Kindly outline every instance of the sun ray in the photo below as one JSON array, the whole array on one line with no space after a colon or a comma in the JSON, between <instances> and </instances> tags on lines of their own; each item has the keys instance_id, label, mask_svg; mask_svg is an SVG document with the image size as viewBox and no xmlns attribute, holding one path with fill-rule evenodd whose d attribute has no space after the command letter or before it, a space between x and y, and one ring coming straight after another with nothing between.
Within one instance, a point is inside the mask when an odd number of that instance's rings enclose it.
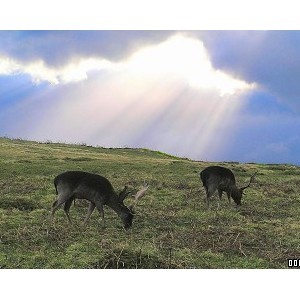
<instances>
[{"instance_id":1,"label":"sun ray","mask_svg":"<svg viewBox=\"0 0 300 300\"><path fill-rule=\"evenodd\" d=\"M245 93L255 88L255 85L229 75L213 68L204 45L200 40L177 35L159 44L139 49L127 59L115 64L108 63L100 65L98 60L91 60L85 63L81 62L77 73L71 74L76 69L75 62L68 68L61 69L59 74L64 80L79 79L88 70L100 68L102 73L94 73L92 77L87 77L79 83L58 85L53 88L56 107L49 112L45 110L40 113L40 126L31 129L31 136L47 136L55 140L76 141L85 141L90 144L109 146L117 146L146 147L196 159L211 158L217 153L221 153L233 134L235 116L245 101L242 100Z\"/></svg>"}]
</instances>

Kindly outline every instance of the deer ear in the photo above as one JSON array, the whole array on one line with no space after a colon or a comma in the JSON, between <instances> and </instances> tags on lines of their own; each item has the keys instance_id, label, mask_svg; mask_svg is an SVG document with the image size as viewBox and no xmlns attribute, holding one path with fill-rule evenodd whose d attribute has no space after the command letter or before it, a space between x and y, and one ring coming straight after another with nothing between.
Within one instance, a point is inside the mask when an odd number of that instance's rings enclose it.
<instances>
[{"instance_id":1,"label":"deer ear","mask_svg":"<svg viewBox=\"0 0 300 300\"><path fill-rule=\"evenodd\" d=\"M134 216L135 214L134 205L131 205L128 207L130 211Z\"/></svg>"},{"instance_id":2,"label":"deer ear","mask_svg":"<svg viewBox=\"0 0 300 300\"><path fill-rule=\"evenodd\" d=\"M126 185L123 190L122 190L119 195L119 199L122 203L126 197L132 192L128 191L127 192L128 187Z\"/></svg>"}]
</instances>

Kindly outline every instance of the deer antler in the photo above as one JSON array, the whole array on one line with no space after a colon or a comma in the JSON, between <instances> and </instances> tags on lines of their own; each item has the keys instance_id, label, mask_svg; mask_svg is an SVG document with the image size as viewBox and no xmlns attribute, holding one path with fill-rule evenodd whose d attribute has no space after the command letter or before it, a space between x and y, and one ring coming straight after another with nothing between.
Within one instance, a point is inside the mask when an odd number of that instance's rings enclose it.
<instances>
[{"instance_id":1,"label":"deer antler","mask_svg":"<svg viewBox=\"0 0 300 300\"><path fill-rule=\"evenodd\" d=\"M134 196L135 199L133 204L130 207L132 211L137 204L139 199L140 199L144 196L146 192L149 187L149 184L145 183L143 186Z\"/></svg>"},{"instance_id":2,"label":"deer antler","mask_svg":"<svg viewBox=\"0 0 300 300\"><path fill-rule=\"evenodd\" d=\"M251 177L249 182L247 186L240 188L243 190L249 187L250 187L251 183L253 183L258 172L257 170Z\"/></svg>"},{"instance_id":3,"label":"deer antler","mask_svg":"<svg viewBox=\"0 0 300 300\"><path fill-rule=\"evenodd\" d=\"M146 182L141 189L134 195L135 199L135 201L137 201L144 196L146 192L149 187L149 186Z\"/></svg>"}]
</instances>

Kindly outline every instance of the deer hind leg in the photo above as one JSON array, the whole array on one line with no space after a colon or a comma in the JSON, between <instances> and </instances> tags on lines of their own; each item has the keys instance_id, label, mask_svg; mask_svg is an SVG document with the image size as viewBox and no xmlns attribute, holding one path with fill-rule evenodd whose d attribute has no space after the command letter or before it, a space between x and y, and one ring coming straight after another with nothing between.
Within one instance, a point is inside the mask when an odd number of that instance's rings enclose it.
<instances>
[{"instance_id":1,"label":"deer hind leg","mask_svg":"<svg viewBox=\"0 0 300 300\"><path fill-rule=\"evenodd\" d=\"M208 190L207 186L204 185L205 190L206 194L206 196L204 200L204 204L206 204L207 208L209 206L208 201L209 200L208 197Z\"/></svg>"},{"instance_id":2,"label":"deer hind leg","mask_svg":"<svg viewBox=\"0 0 300 300\"><path fill-rule=\"evenodd\" d=\"M56 211L57 210L66 202L71 198L69 197L71 196L67 195L60 194L59 196L58 194L57 200L53 202L52 206L51 215L51 222L53 219L54 215Z\"/></svg>"},{"instance_id":3,"label":"deer hind leg","mask_svg":"<svg viewBox=\"0 0 300 300\"><path fill-rule=\"evenodd\" d=\"M204 199L204 203L208 202L207 201L207 198L208 190L206 186L204 186L206 194L206 198Z\"/></svg>"},{"instance_id":4,"label":"deer hind leg","mask_svg":"<svg viewBox=\"0 0 300 300\"><path fill-rule=\"evenodd\" d=\"M90 217L96 206L93 202L90 202L88 210L88 212L84 221L84 225L86 225L90 218ZM104 217L104 213L103 211L103 215Z\"/></svg>"},{"instance_id":5,"label":"deer hind leg","mask_svg":"<svg viewBox=\"0 0 300 300\"><path fill-rule=\"evenodd\" d=\"M204 204L206 204L207 209L209 208L209 204L211 195L212 195L207 186L204 186L206 194L206 198L204 200Z\"/></svg>"},{"instance_id":6,"label":"deer hind leg","mask_svg":"<svg viewBox=\"0 0 300 300\"><path fill-rule=\"evenodd\" d=\"M226 192L228 200L229 205L231 201L230 202L231 193L230 192Z\"/></svg>"},{"instance_id":7,"label":"deer hind leg","mask_svg":"<svg viewBox=\"0 0 300 300\"><path fill-rule=\"evenodd\" d=\"M206 188L206 197L207 195L206 199L207 209L209 209L210 202L210 198L212 197L215 192L217 188L218 187L212 186L208 186L210 187Z\"/></svg>"},{"instance_id":8,"label":"deer hind leg","mask_svg":"<svg viewBox=\"0 0 300 300\"><path fill-rule=\"evenodd\" d=\"M72 203L74 199L75 198L70 198L65 202L64 207L64 211L66 215L69 222L70 223L72 223L69 215L69 211Z\"/></svg>"},{"instance_id":9,"label":"deer hind leg","mask_svg":"<svg viewBox=\"0 0 300 300\"><path fill-rule=\"evenodd\" d=\"M220 189L218 189L218 197L219 195L218 199L218 203L217 206L218 204L217 209L221 208L220 207L220 203L222 198L222 193L224 192Z\"/></svg>"}]
</instances>

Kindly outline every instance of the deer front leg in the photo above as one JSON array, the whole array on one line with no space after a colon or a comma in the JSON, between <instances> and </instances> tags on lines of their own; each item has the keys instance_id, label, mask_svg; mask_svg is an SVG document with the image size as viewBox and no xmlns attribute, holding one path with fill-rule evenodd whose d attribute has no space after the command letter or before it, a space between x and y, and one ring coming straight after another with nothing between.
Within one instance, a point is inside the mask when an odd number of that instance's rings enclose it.
<instances>
[{"instance_id":1,"label":"deer front leg","mask_svg":"<svg viewBox=\"0 0 300 300\"><path fill-rule=\"evenodd\" d=\"M104 211L103 204L102 203L96 202L96 206L102 220L102 222L103 228L105 225L104 215Z\"/></svg>"},{"instance_id":2,"label":"deer front leg","mask_svg":"<svg viewBox=\"0 0 300 300\"><path fill-rule=\"evenodd\" d=\"M84 225L86 225L90 218L90 217L94 210L96 206L93 202L90 202L88 210L88 212L84 221Z\"/></svg>"}]
</instances>

